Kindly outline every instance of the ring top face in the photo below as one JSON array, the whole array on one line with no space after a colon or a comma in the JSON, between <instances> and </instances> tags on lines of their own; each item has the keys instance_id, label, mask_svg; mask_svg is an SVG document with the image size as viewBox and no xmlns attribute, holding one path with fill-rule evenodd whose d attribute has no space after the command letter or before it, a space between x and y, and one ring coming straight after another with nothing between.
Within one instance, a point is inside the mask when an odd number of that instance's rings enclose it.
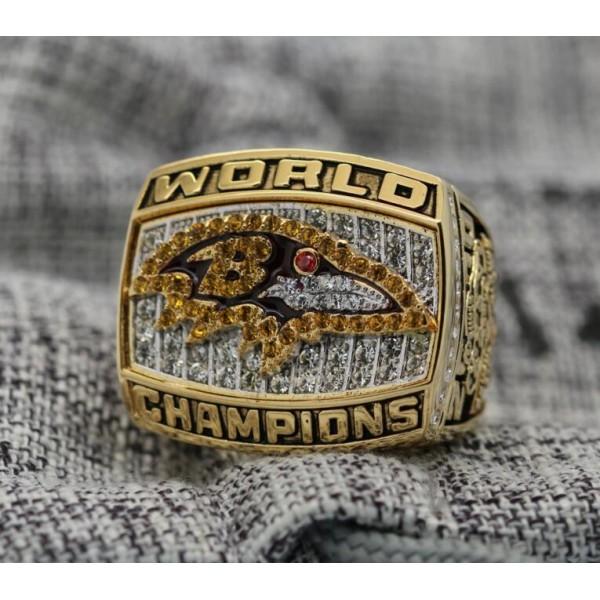
<instances>
[{"instance_id":1,"label":"ring top face","mask_svg":"<svg viewBox=\"0 0 600 600\"><path fill-rule=\"evenodd\" d=\"M471 236L470 268L461 246L460 204L439 179L386 163L350 156L304 151L258 151L211 156L164 167L151 175L133 213L122 275L119 356L124 393L134 419L143 426L189 442L241 447L325 447L331 445L381 445L432 437L445 421L459 425L475 414L476 387L487 380L486 366L475 360L459 362L465 295L470 298L472 339L481 338L481 328L472 324L480 317L482 291L474 298L490 255L473 219L465 218L464 240ZM453 406L458 368L469 371L471 401ZM470 288L467 276L475 269L476 280ZM489 344L475 342L484 355Z\"/></svg>"},{"instance_id":2,"label":"ring top face","mask_svg":"<svg viewBox=\"0 0 600 600\"><path fill-rule=\"evenodd\" d=\"M137 366L214 388L291 399L289 395L354 393L386 385L414 382L426 377L437 320L436 251L433 233L388 217L308 203L274 202L249 204L241 203L174 216L142 226L133 265L130 320L133 363Z\"/></svg>"}]
</instances>

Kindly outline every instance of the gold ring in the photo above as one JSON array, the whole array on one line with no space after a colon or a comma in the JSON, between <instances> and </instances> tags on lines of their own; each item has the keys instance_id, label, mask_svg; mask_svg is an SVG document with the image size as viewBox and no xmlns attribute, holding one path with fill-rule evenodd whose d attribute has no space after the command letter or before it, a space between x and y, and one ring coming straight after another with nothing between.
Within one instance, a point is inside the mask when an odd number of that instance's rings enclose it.
<instances>
[{"instance_id":1,"label":"gold ring","mask_svg":"<svg viewBox=\"0 0 600 600\"><path fill-rule=\"evenodd\" d=\"M349 154L295 149L271 149L215 154L168 164L153 171L145 182L131 216L121 274L118 329L118 367L124 398L133 420L140 426L185 442L237 449L272 450L375 447L428 441L470 426L484 408L483 392L489 380L491 350L495 336L494 301L495 274L490 234L470 200L443 179L395 164Z\"/></svg>"}]
</instances>

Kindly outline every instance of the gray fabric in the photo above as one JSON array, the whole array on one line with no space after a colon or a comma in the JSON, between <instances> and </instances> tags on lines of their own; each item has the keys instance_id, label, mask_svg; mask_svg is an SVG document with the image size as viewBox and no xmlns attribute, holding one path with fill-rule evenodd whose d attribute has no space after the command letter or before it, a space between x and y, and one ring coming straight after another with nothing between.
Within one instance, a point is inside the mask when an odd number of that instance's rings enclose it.
<instances>
[{"instance_id":1,"label":"gray fabric","mask_svg":"<svg viewBox=\"0 0 600 600\"><path fill-rule=\"evenodd\" d=\"M599 40L313 39L158 39L2 39L0 45L0 559L6 561L228 561L245 560L592 561L600 559L600 172L600 117L600 44ZM389 159L446 176L477 200L495 235L500 281L498 304L499 335L488 415L477 431L451 442L420 450L270 457L190 447L137 430L130 424L117 387L114 357L115 306L118 269L129 212L146 172L160 163L206 152L259 146L303 146L357 152Z\"/></svg>"}]
</instances>

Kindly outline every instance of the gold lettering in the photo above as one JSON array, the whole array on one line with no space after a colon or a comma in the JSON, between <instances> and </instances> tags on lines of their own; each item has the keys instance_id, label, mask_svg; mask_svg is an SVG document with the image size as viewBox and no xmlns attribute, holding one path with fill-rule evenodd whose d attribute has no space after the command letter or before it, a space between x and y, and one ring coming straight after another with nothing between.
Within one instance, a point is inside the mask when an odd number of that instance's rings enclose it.
<instances>
[{"instance_id":1,"label":"gold lettering","mask_svg":"<svg viewBox=\"0 0 600 600\"><path fill-rule=\"evenodd\" d=\"M383 431L383 416L381 404L377 403L373 405L373 415L371 415L366 406L357 406L353 411L353 416L355 435L357 439L362 439L364 436L364 430L366 429L374 436L380 436Z\"/></svg>"},{"instance_id":2,"label":"gold lettering","mask_svg":"<svg viewBox=\"0 0 600 600\"><path fill-rule=\"evenodd\" d=\"M428 187L422 182L389 172L385 174L378 196L379 200L387 201L399 205L411 208L419 208L426 202Z\"/></svg>"},{"instance_id":3,"label":"gold lettering","mask_svg":"<svg viewBox=\"0 0 600 600\"><path fill-rule=\"evenodd\" d=\"M260 442L260 434L259 415L257 409L249 409L244 420L236 407L228 407L226 412L227 418L227 431L229 439L236 439L239 435L246 438L251 435L254 442Z\"/></svg>"},{"instance_id":4,"label":"gold lettering","mask_svg":"<svg viewBox=\"0 0 600 600\"><path fill-rule=\"evenodd\" d=\"M353 185L349 183L352 171L351 165L346 163L339 163L335 170L331 186L332 192L340 192L359 196L363 196L369 191L365 187Z\"/></svg>"},{"instance_id":5,"label":"gold lettering","mask_svg":"<svg viewBox=\"0 0 600 600\"><path fill-rule=\"evenodd\" d=\"M219 438L223 436L222 428L217 407L216 405L200 402L198 402L197 409L196 429L198 434L203 434L204 430L206 429L210 430L213 436Z\"/></svg>"},{"instance_id":6,"label":"gold lettering","mask_svg":"<svg viewBox=\"0 0 600 600\"><path fill-rule=\"evenodd\" d=\"M310 411L302 411L300 415L301 428L302 434L302 440L304 443L309 444L313 442L312 418Z\"/></svg>"},{"instance_id":7,"label":"gold lettering","mask_svg":"<svg viewBox=\"0 0 600 600\"><path fill-rule=\"evenodd\" d=\"M180 420L182 428L186 431L191 431L191 418L190 414L189 403L186 398L180 398L177 407L175 404L175 400L173 396L169 394L164 394L164 405L167 424L171 427L176 427L177 423L177 420Z\"/></svg>"},{"instance_id":8,"label":"gold lettering","mask_svg":"<svg viewBox=\"0 0 600 600\"><path fill-rule=\"evenodd\" d=\"M295 430L295 419L292 412L284 411L266 411L265 415L267 435L268 442L274 444L278 442L279 436L283 436L293 434Z\"/></svg>"},{"instance_id":9,"label":"gold lettering","mask_svg":"<svg viewBox=\"0 0 600 600\"><path fill-rule=\"evenodd\" d=\"M324 442L340 442L345 441L348 437L348 417L345 409L332 409L330 410L323 410L319 412L318 417L320 440Z\"/></svg>"},{"instance_id":10,"label":"gold lettering","mask_svg":"<svg viewBox=\"0 0 600 600\"><path fill-rule=\"evenodd\" d=\"M140 414L145 418L154 422L160 422L162 419L162 414L159 408L155 407L151 408L147 408L147 403L154 404L160 404L160 397L158 391L146 387L141 385L135 385L132 390L135 410L136 414Z\"/></svg>"},{"instance_id":11,"label":"gold lettering","mask_svg":"<svg viewBox=\"0 0 600 600\"><path fill-rule=\"evenodd\" d=\"M417 410L418 400L416 397L409 397L394 400L390 402L388 406L389 410L389 416L391 421L390 429L395 432L399 432L414 428L418 423L419 414Z\"/></svg>"},{"instance_id":12,"label":"gold lettering","mask_svg":"<svg viewBox=\"0 0 600 600\"><path fill-rule=\"evenodd\" d=\"M173 182L171 182L171 176L167 175L161 176L156 179L154 190L154 203L160 203L169 200L180 187L185 197L200 194L209 172L209 167L204 165L196 177L192 172L188 171L183 172L176 176Z\"/></svg>"},{"instance_id":13,"label":"gold lettering","mask_svg":"<svg viewBox=\"0 0 600 600\"><path fill-rule=\"evenodd\" d=\"M260 160L249 160L245 161L236 161L225 163L221 168L218 181L218 187L220 191L257 188L261 186L266 166L264 162ZM244 177L239 177L240 172L246 175Z\"/></svg>"},{"instance_id":14,"label":"gold lettering","mask_svg":"<svg viewBox=\"0 0 600 600\"><path fill-rule=\"evenodd\" d=\"M305 189L320 189L319 175L323 166L322 162L317 160L302 160L282 159L278 164L273 184L274 187L286 188L290 187L292 181L303 181Z\"/></svg>"}]
</instances>

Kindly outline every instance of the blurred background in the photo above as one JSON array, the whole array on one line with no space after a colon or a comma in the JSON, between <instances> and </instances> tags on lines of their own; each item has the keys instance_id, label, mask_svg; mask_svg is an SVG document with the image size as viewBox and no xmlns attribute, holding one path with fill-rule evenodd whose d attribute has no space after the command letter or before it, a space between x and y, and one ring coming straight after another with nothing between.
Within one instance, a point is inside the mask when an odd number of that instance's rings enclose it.
<instances>
[{"instance_id":1,"label":"blurred background","mask_svg":"<svg viewBox=\"0 0 600 600\"><path fill-rule=\"evenodd\" d=\"M294 146L363 153L439 174L458 185L479 204L495 235L500 276L499 331L495 379L502 420L579 420L570 405L586 408L584 422L600 421L600 245L596 231L600 224L600 41L593 39L343 39L7 39L0 41L0 149L1 213L0 258L3 271L32 271L115 289L129 210L148 170L162 163L207 152L267 146ZM114 304L114 294L106 293L106 301Z\"/></svg>"},{"instance_id":2,"label":"blurred background","mask_svg":"<svg viewBox=\"0 0 600 600\"><path fill-rule=\"evenodd\" d=\"M586 444L598 439L600 416L600 43L598 39L527 38L277 39L45 39L0 39L0 368L0 431L12 449L12 464L40 466L50 461L61 475L89 473L91 463L129 473L139 470L171 476L181 452L192 461L203 451L184 450L130 429L118 398L113 356L117 281L128 216L147 171L162 163L209 152L270 146L293 146L361 153L425 170L447 178L475 200L494 233L499 275L497 310L499 333L486 427L516 431L514 444L547 439L557 460L572 439L570 426L591 432ZM94 406L94 433L88 433L90 404ZM31 432L31 420L42 419L41 433ZM152 462L159 453L168 453L174 461ZM43 400L53 396L54 409L46 414ZM71 430L80 413L85 424ZM11 414L15 405L21 406L18 419ZM76 445L83 435L88 450ZM596 442L591 453L598 460Z\"/></svg>"}]
</instances>

